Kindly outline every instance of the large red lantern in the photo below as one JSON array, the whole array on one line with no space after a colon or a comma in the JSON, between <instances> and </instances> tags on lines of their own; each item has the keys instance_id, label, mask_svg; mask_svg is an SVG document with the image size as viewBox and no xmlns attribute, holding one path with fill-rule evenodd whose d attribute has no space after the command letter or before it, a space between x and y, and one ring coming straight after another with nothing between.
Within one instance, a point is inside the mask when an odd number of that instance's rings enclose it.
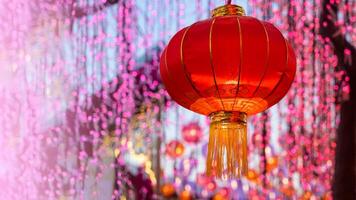
<instances>
[{"instance_id":1,"label":"large red lantern","mask_svg":"<svg viewBox=\"0 0 356 200\"><path fill-rule=\"evenodd\" d=\"M227 4L213 10L212 18L198 22L179 31L170 41L161 56L160 70L162 79L170 96L180 105L195 112L209 116L211 120L207 160L207 175L237 177L247 172L247 145L246 122L248 116L261 112L275 104L285 96L293 81L296 69L296 58L292 48L277 28L270 23L250 17L244 16L244 10L241 6Z\"/></svg>"}]
</instances>

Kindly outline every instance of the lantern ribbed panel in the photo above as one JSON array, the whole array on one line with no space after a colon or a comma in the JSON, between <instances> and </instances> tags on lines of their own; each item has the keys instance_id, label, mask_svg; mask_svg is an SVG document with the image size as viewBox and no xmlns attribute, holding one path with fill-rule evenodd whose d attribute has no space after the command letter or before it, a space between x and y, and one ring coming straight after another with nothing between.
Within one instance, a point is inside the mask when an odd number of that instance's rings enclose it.
<instances>
[{"instance_id":1,"label":"lantern ribbed panel","mask_svg":"<svg viewBox=\"0 0 356 200\"><path fill-rule=\"evenodd\" d=\"M237 111L246 113L250 115L260 112L277 103L287 92L293 80L295 74L296 62L295 54L290 46L278 29L268 22L263 22L251 17L239 16L223 16L201 21L179 31L171 40L162 54L160 68L162 78L168 92L175 101L182 106L195 112L206 115L219 111Z\"/></svg>"}]
</instances>

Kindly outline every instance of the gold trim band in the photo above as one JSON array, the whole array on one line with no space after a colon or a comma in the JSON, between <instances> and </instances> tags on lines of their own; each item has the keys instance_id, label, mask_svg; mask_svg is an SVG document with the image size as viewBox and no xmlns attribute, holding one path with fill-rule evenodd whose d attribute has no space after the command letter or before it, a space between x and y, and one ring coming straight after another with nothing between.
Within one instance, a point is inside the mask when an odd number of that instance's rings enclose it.
<instances>
[{"instance_id":1,"label":"gold trim band","mask_svg":"<svg viewBox=\"0 0 356 200\"><path fill-rule=\"evenodd\" d=\"M209 116L213 123L214 122L218 122L222 123L227 122L232 122L247 123L247 114L243 112L233 111L218 111L210 114Z\"/></svg>"}]
</instances>

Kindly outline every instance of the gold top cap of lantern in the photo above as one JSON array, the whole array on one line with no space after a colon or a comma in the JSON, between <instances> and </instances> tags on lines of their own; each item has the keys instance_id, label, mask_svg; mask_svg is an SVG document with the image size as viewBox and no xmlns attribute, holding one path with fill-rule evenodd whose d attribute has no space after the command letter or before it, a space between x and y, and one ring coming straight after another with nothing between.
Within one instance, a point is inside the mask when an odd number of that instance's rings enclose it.
<instances>
[{"instance_id":1,"label":"gold top cap of lantern","mask_svg":"<svg viewBox=\"0 0 356 200\"><path fill-rule=\"evenodd\" d=\"M212 17L227 16L243 16L245 15L245 11L242 6L237 5L227 4L216 8L213 10L212 11Z\"/></svg>"}]
</instances>

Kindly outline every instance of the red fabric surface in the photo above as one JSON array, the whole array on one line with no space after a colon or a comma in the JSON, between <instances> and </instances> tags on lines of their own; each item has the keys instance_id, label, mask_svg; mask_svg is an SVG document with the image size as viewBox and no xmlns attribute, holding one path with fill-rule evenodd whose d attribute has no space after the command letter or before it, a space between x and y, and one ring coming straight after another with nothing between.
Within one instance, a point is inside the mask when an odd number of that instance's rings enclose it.
<instances>
[{"instance_id":1,"label":"red fabric surface","mask_svg":"<svg viewBox=\"0 0 356 200\"><path fill-rule=\"evenodd\" d=\"M244 112L250 115L263 111L276 103L287 93L294 79L296 68L296 59L293 50L278 29L268 22L263 22L251 17L239 16L223 16L201 21L179 31L171 40L162 54L160 65L161 76L168 92L177 103L186 108L201 114L208 115L213 112L220 111L235 111Z\"/></svg>"}]
</instances>

